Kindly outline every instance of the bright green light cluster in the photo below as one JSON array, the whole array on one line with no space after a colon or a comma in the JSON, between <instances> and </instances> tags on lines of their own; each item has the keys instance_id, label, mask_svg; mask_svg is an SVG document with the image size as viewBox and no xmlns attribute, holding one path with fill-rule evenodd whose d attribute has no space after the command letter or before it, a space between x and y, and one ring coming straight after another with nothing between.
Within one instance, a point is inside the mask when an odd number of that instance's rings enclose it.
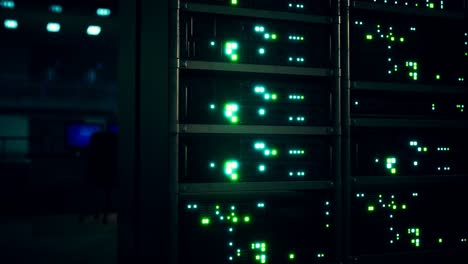
<instances>
[{"instance_id":1,"label":"bright green light cluster","mask_svg":"<svg viewBox=\"0 0 468 264\"><path fill-rule=\"evenodd\" d=\"M259 141L254 143L254 148L257 152L258 151L262 152L264 156L268 157L272 156L274 157L278 155L278 150L274 148L268 148L266 144L263 142Z\"/></svg>"},{"instance_id":2,"label":"bright green light cluster","mask_svg":"<svg viewBox=\"0 0 468 264\"><path fill-rule=\"evenodd\" d=\"M295 254L293 253L289 253L289 254L288 256L289 260L294 260L295 258Z\"/></svg>"},{"instance_id":3,"label":"bright green light cluster","mask_svg":"<svg viewBox=\"0 0 468 264\"><path fill-rule=\"evenodd\" d=\"M16 29L18 28L18 24L17 20L10 19L6 19L5 21L4 19L4 27L7 29Z\"/></svg>"},{"instance_id":4,"label":"bright green light cluster","mask_svg":"<svg viewBox=\"0 0 468 264\"><path fill-rule=\"evenodd\" d=\"M397 169L394 166L396 165L397 159L394 157L390 157L386 158L386 167L390 172L393 176L394 175L397 173Z\"/></svg>"},{"instance_id":5,"label":"bright green light cluster","mask_svg":"<svg viewBox=\"0 0 468 264\"><path fill-rule=\"evenodd\" d=\"M53 22L49 22L46 27L48 32L55 33L59 32L61 28L61 25L58 23Z\"/></svg>"},{"instance_id":6,"label":"bright green light cluster","mask_svg":"<svg viewBox=\"0 0 468 264\"><path fill-rule=\"evenodd\" d=\"M298 9L304 9L304 5L302 4L298 4L294 5L293 3L289 3L288 6L290 8L294 8L294 7Z\"/></svg>"},{"instance_id":7,"label":"bright green light cluster","mask_svg":"<svg viewBox=\"0 0 468 264\"><path fill-rule=\"evenodd\" d=\"M267 261L267 256L266 252L267 250L267 246L266 242L262 241L258 241L260 242L255 242L251 243L251 249L256 253L254 258L255 262L264 263L268 262Z\"/></svg>"},{"instance_id":8,"label":"bright green light cluster","mask_svg":"<svg viewBox=\"0 0 468 264\"><path fill-rule=\"evenodd\" d=\"M325 256L325 254L323 253L318 253L317 256L317 258L324 258Z\"/></svg>"},{"instance_id":9,"label":"bright green light cluster","mask_svg":"<svg viewBox=\"0 0 468 264\"><path fill-rule=\"evenodd\" d=\"M210 218L208 217L202 217L201 220L201 225L206 226L210 224Z\"/></svg>"},{"instance_id":10,"label":"bright green light cluster","mask_svg":"<svg viewBox=\"0 0 468 264\"><path fill-rule=\"evenodd\" d=\"M464 82L464 77L460 77L460 78L458 78L458 80L459 82ZM467 55L464 55L467 56ZM465 53L466 54L466 53Z\"/></svg>"},{"instance_id":11,"label":"bright green light cluster","mask_svg":"<svg viewBox=\"0 0 468 264\"><path fill-rule=\"evenodd\" d=\"M418 147L417 150L419 152L428 152L428 147Z\"/></svg>"},{"instance_id":12,"label":"bright green light cluster","mask_svg":"<svg viewBox=\"0 0 468 264\"><path fill-rule=\"evenodd\" d=\"M234 41L229 41L225 43L225 55L228 57L230 61L234 62L238 61L239 58L237 52L239 48L239 46L238 42Z\"/></svg>"},{"instance_id":13,"label":"bright green light cluster","mask_svg":"<svg viewBox=\"0 0 468 264\"><path fill-rule=\"evenodd\" d=\"M414 61L406 61L405 65L409 70L409 74L408 72L409 77L415 81L418 80L418 63Z\"/></svg>"},{"instance_id":14,"label":"bright green light cluster","mask_svg":"<svg viewBox=\"0 0 468 264\"><path fill-rule=\"evenodd\" d=\"M232 123L234 124L239 122L239 116L237 115L239 110L239 105L236 103L227 103L224 108L224 114L227 119Z\"/></svg>"},{"instance_id":15,"label":"bright green light cluster","mask_svg":"<svg viewBox=\"0 0 468 264\"><path fill-rule=\"evenodd\" d=\"M237 172L239 168L239 162L235 160L228 160L230 161L226 161L224 165L224 172L227 177L232 181L238 181L239 177L238 172Z\"/></svg>"},{"instance_id":16,"label":"bright green light cluster","mask_svg":"<svg viewBox=\"0 0 468 264\"><path fill-rule=\"evenodd\" d=\"M107 8L98 8L96 11L96 13L97 15L102 17L106 17L111 15L111 10Z\"/></svg>"},{"instance_id":17,"label":"bright green light cluster","mask_svg":"<svg viewBox=\"0 0 468 264\"><path fill-rule=\"evenodd\" d=\"M416 247L420 247L421 240L420 239L420 234L421 232L419 228L415 227L416 228L408 228L408 235L410 235L411 239L411 244Z\"/></svg>"},{"instance_id":18,"label":"bright green light cluster","mask_svg":"<svg viewBox=\"0 0 468 264\"><path fill-rule=\"evenodd\" d=\"M15 8L15 4L14 1L8 0L1 0L0 3L0 7L8 9L11 9Z\"/></svg>"},{"instance_id":19,"label":"bright green light cluster","mask_svg":"<svg viewBox=\"0 0 468 264\"><path fill-rule=\"evenodd\" d=\"M230 0L230 4L234 6L237 6L238 4L238 0Z\"/></svg>"},{"instance_id":20,"label":"bright green light cluster","mask_svg":"<svg viewBox=\"0 0 468 264\"><path fill-rule=\"evenodd\" d=\"M436 109L436 104L434 103L432 103L431 107L432 111L435 111Z\"/></svg>"},{"instance_id":21,"label":"bright green light cluster","mask_svg":"<svg viewBox=\"0 0 468 264\"><path fill-rule=\"evenodd\" d=\"M291 94L288 96L289 100L303 100L305 99L304 95L295 94Z\"/></svg>"},{"instance_id":22,"label":"bright green light cluster","mask_svg":"<svg viewBox=\"0 0 468 264\"><path fill-rule=\"evenodd\" d=\"M410 141L410 146L418 146L418 142L416 141Z\"/></svg>"},{"instance_id":23,"label":"bright green light cluster","mask_svg":"<svg viewBox=\"0 0 468 264\"><path fill-rule=\"evenodd\" d=\"M254 93L261 96L266 101L277 101L279 96L275 93L270 93L265 86L261 85L257 85L255 86L254 87Z\"/></svg>"},{"instance_id":24,"label":"bright green light cluster","mask_svg":"<svg viewBox=\"0 0 468 264\"><path fill-rule=\"evenodd\" d=\"M456 107L462 114L464 111L464 105L462 104L457 104Z\"/></svg>"},{"instance_id":25,"label":"bright green light cluster","mask_svg":"<svg viewBox=\"0 0 468 264\"><path fill-rule=\"evenodd\" d=\"M268 40L273 40L273 41L278 39L278 35L276 33L266 32L266 30L264 26L262 25L255 25L254 28L254 32L258 34L264 34L262 35L265 40L270 41Z\"/></svg>"}]
</instances>

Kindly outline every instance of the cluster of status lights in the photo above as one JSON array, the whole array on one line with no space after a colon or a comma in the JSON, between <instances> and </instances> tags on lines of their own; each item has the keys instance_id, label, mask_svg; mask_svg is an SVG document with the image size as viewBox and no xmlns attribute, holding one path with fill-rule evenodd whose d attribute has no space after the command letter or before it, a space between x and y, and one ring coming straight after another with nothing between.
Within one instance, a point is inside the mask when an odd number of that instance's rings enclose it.
<instances>
[{"instance_id":1,"label":"cluster of status lights","mask_svg":"<svg viewBox=\"0 0 468 264\"><path fill-rule=\"evenodd\" d=\"M230 181L235 182L239 181L240 177L239 171L241 166L239 160L234 159L230 159L222 162L222 169L224 174ZM279 156L280 152L277 147L273 146L269 146L265 141L260 140L253 143L253 150L257 153L261 154L262 158L269 159L276 158ZM289 148L286 153L292 158L296 159L305 157L306 153L306 149L297 148L297 146L293 148ZM306 171L303 169L293 171L291 170L287 172L288 176L292 176L303 177L306 175ZM268 171L267 164L263 162L259 162L256 166L259 173L264 173ZM212 170L217 170L217 161L208 161L208 167Z\"/></svg>"},{"instance_id":2,"label":"cluster of status lights","mask_svg":"<svg viewBox=\"0 0 468 264\"><path fill-rule=\"evenodd\" d=\"M387 215L389 220L388 219L389 226L385 228L389 231L388 242L391 245L395 245L401 243L406 243L402 237L402 232L398 229L405 228L400 225L397 222L399 214L404 214L407 212L408 208L407 204L398 202L395 195L391 195L385 196L383 194L379 194L374 197L370 195L363 193L357 193L356 196L358 199L362 199L366 197L370 197L366 206L366 210L368 214L376 216ZM420 247L421 242L419 237L420 229L419 227L408 227L408 230L415 232L408 232L407 240L415 247ZM418 193L412 193L413 200L419 196ZM381 210L383 212L376 213Z\"/></svg>"},{"instance_id":3,"label":"cluster of status lights","mask_svg":"<svg viewBox=\"0 0 468 264\"><path fill-rule=\"evenodd\" d=\"M356 196L358 200L363 200L364 209L371 218L387 216L389 220L383 221L389 225L384 227L388 244L392 246L409 246L415 248L420 248L423 246L422 235L422 228L407 221L400 221L400 218L406 215L411 215L409 206L404 202L398 202L396 195L392 194L382 195L384 194L377 194L357 193ZM424 236L426 241L431 240L428 244L435 244L442 245L445 241L443 235L435 233L437 234ZM467 238L462 234L457 234L459 237L459 242L466 245ZM408 199L419 199L419 192L411 192ZM426 233L430 233L431 230L426 230ZM451 239L452 243L455 240ZM372 220L374 223L375 219Z\"/></svg>"},{"instance_id":4,"label":"cluster of status lights","mask_svg":"<svg viewBox=\"0 0 468 264\"><path fill-rule=\"evenodd\" d=\"M199 225L203 228L217 228L222 227L227 233L226 250L228 254L225 258L230 262L242 261L249 260L253 263L266 263L270 262L269 243L266 239L252 238L249 242L243 241L237 241L236 230L251 230L250 225L255 224L256 220L255 213L258 212L264 214L266 207L266 203L262 201L254 203L254 207L249 207L251 210L241 210L237 204L224 204L220 203L209 205L205 205L194 203L187 203L186 208L187 212L198 214L199 220ZM285 250L284 259L294 262L298 257L293 249ZM331 203L325 200L325 215L330 218L330 207ZM314 253L318 259L326 257L324 251L318 251ZM325 230L330 229L330 223L325 224ZM249 231L249 236L254 236L251 231ZM254 212L250 211L254 208Z\"/></svg>"},{"instance_id":5,"label":"cluster of status lights","mask_svg":"<svg viewBox=\"0 0 468 264\"><path fill-rule=\"evenodd\" d=\"M240 46L239 42L233 40L229 40L224 43L224 55L232 62L237 62L240 58L238 52ZM254 34L258 35L263 41L270 42L274 42L279 39L279 35L275 32L271 32L267 30L266 26L259 24L253 25ZM289 35L287 40L294 42L304 42L305 38L303 35ZM257 47L257 54L260 56L265 56L268 52L266 47L262 45ZM290 62L304 63L305 61L304 57L298 56L300 57L291 57L291 56L286 59ZM213 48L216 47L216 40L209 40L209 46Z\"/></svg>"},{"instance_id":6,"label":"cluster of status lights","mask_svg":"<svg viewBox=\"0 0 468 264\"><path fill-rule=\"evenodd\" d=\"M389 4L389 5L400 6L411 7L416 8L437 9L443 10L444 8L444 0L435 1L429 0L416 0L411 1L407 0L406 1L398 0L373 0L374 3Z\"/></svg>"},{"instance_id":7,"label":"cluster of status lights","mask_svg":"<svg viewBox=\"0 0 468 264\"><path fill-rule=\"evenodd\" d=\"M273 91L271 91L264 85L259 84L253 87L253 92L256 97L260 97L261 100L266 103L273 103L277 102L280 98L279 94ZM237 124L240 122L240 118L239 114L240 110L240 104L236 102L228 102L224 104L223 113L226 120L232 124ZM290 101L294 101L294 103L300 103L306 100L305 95L301 94L294 93L283 97ZM305 123L305 117L301 115L299 116L286 116L287 120L290 122ZM258 106L256 112L260 117L264 117L267 115L268 111L267 107L263 106ZM217 104L212 102L208 104L209 111L217 111Z\"/></svg>"},{"instance_id":8,"label":"cluster of status lights","mask_svg":"<svg viewBox=\"0 0 468 264\"><path fill-rule=\"evenodd\" d=\"M46 24L46 28L47 32L52 33L57 33L61 31L61 24L57 22L49 22ZM15 30L18 28L19 24L17 20L13 19L5 19L4 22L4 26L6 29ZM98 36L101 32L101 27L96 25L89 25L86 30L86 33L91 36Z\"/></svg>"},{"instance_id":9,"label":"cluster of status lights","mask_svg":"<svg viewBox=\"0 0 468 264\"><path fill-rule=\"evenodd\" d=\"M397 157L393 156L387 156L389 157L385 157L385 168L389 171L391 175L395 175L398 173L397 168ZM409 143L410 150L415 151L413 152L425 154L429 153L429 147L425 146L421 146L419 141L414 140L410 140ZM439 147L435 148L439 152L447 152L451 151L451 148L446 146L442 146L444 147ZM446 166L439 167L441 166L437 167L434 167L439 171L443 170L446 171L450 171L452 167ZM410 163L413 167L418 167L421 165L419 160L411 160ZM379 157L375 157L374 162L377 164L381 163L381 159Z\"/></svg>"},{"instance_id":10,"label":"cluster of status lights","mask_svg":"<svg viewBox=\"0 0 468 264\"><path fill-rule=\"evenodd\" d=\"M388 67L386 70L388 75L393 75L402 70L402 66L406 69L407 77L413 81L417 81L420 79L419 66L417 61L413 59L404 61L395 61L395 59L392 55L392 52L396 45L404 45L408 39L403 35L399 35L394 31L394 27L390 26L386 27L377 23L375 26L375 32L369 32L365 33L364 38L366 41L370 42L379 40L383 42L386 47L387 53L387 63ZM433 77L435 81L439 81L443 79L443 75L436 73ZM366 24L362 21L357 20L353 23L357 26L363 26ZM410 34L416 31L416 27L410 25L409 30ZM455 79L459 82L464 82L464 76L460 76ZM464 44L466 48L468 44L466 38L468 34L464 33L465 37ZM468 57L468 52L464 51L464 55Z\"/></svg>"}]
</instances>

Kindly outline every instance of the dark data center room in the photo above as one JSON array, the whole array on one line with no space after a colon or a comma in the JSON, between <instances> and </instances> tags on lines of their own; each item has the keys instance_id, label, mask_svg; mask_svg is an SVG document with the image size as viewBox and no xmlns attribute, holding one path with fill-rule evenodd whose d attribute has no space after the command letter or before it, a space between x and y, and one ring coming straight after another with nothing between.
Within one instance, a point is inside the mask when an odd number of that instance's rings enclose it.
<instances>
[{"instance_id":1,"label":"dark data center room","mask_svg":"<svg viewBox=\"0 0 468 264\"><path fill-rule=\"evenodd\" d=\"M468 0L0 0L0 264L357 264L468 264L468 108L467 66L468 56Z\"/></svg>"}]
</instances>

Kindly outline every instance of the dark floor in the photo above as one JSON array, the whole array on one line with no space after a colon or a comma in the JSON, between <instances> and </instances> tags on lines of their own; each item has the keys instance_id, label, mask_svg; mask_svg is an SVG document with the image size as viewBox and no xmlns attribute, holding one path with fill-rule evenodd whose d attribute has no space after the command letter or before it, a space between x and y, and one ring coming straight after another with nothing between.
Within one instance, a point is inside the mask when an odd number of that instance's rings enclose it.
<instances>
[{"instance_id":1,"label":"dark floor","mask_svg":"<svg viewBox=\"0 0 468 264\"><path fill-rule=\"evenodd\" d=\"M47 216L25 217L0 217L0 263L4 264L23 263L44 263L53 264L57 263L78 264L95 264L116 263L116 223L103 224L99 221L92 218L88 218L83 222L79 221L78 215L49 215Z\"/></svg>"}]
</instances>

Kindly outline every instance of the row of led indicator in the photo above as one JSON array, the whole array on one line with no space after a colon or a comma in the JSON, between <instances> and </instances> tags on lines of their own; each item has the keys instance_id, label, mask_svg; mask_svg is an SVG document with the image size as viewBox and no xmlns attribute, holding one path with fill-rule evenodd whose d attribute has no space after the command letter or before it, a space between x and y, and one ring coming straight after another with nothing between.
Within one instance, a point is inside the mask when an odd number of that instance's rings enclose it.
<instances>
[{"instance_id":1,"label":"row of led indicator","mask_svg":"<svg viewBox=\"0 0 468 264\"><path fill-rule=\"evenodd\" d=\"M1 8L10 9L14 9L15 7L15 2L10 0L1 0L0 2L0 6ZM96 10L96 14L99 16L106 17L111 15L111 10L107 8L99 8ZM60 5L55 4L49 6L49 11L53 13L62 13L63 11L63 7Z\"/></svg>"},{"instance_id":2,"label":"row of led indicator","mask_svg":"<svg viewBox=\"0 0 468 264\"><path fill-rule=\"evenodd\" d=\"M48 22L46 26L47 31L51 33L56 33L60 32L61 28L61 24L56 22ZM92 25L88 26L86 31L88 35L92 36L96 36L100 34L101 32L101 27L96 25ZM4 21L4 26L5 28L14 30L18 28L19 25L17 20L11 19L7 19L5 20Z\"/></svg>"},{"instance_id":3,"label":"row of led indicator","mask_svg":"<svg viewBox=\"0 0 468 264\"><path fill-rule=\"evenodd\" d=\"M406 6L411 6L411 4L406 1L390 0L383 0L384 5L385 4L389 4L398 5L402 3ZM429 9L433 9L436 8L436 4L427 0L426 0L426 4L422 6L424 6ZM444 8L444 1L442 0L440 2L440 9L443 10ZM414 7L420 7L419 3L414 3ZM374 1L374 3L377 3L379 1L375 0Z\"/></svg>"}]
</instances>

